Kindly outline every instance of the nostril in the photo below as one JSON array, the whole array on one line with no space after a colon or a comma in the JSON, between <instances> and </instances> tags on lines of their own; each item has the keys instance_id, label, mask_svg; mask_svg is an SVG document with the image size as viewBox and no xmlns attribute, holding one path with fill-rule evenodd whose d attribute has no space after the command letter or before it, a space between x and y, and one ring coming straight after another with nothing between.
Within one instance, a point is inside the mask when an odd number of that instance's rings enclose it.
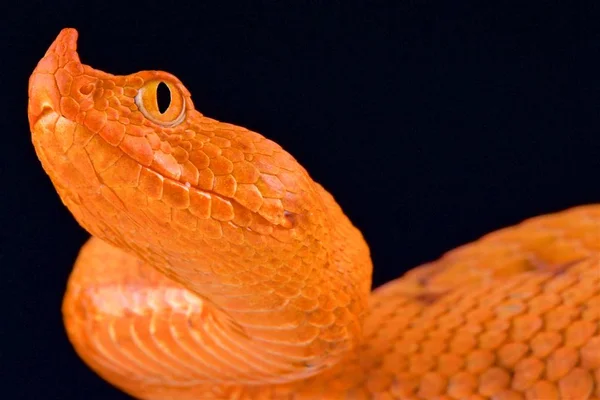
<instances>
[{"instance_id":1,"label":"nostril","mask_svg":"<svg viewBox=\"0 0 600 400\"><path fill-rule=\"evenodd\" d=\"M91 83L88 83L79 88L79 92L84 95L89 95L94 89L95 85Z\"/></svg>"}]
</instances>

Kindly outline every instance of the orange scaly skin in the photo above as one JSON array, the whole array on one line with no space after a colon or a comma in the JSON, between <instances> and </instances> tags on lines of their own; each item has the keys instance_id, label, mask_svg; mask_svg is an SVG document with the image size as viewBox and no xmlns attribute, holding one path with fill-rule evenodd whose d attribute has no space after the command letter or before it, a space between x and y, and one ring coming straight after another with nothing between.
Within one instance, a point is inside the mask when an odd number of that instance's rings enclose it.
<instances>
[{"instance_id":1,"label":"orange scaly skin","mask_svg":"<svg viewBox=\"0 0 600 400\"><path fill-rule=\"evenodd\" d=\"M367 399L574 399L600 399L600 206L591 205L533 219L499 231L446 254L441 260L419 267L370 294L371 266L368 246L333 199L287 152L255 132L205 117L195 110L188 91L177 78L164 72L148 71L117 77L81 64L76 51L77 31L65 28L36 67L29 82L29 118L35 149L62 200L82 226L93 235L81 251L71 276L63 306L65 326L76 351L101 377L139 399ZM155 91L159 80L169 85L173 101L163 115L156 108Z\"/></svg>"}]
</instances>

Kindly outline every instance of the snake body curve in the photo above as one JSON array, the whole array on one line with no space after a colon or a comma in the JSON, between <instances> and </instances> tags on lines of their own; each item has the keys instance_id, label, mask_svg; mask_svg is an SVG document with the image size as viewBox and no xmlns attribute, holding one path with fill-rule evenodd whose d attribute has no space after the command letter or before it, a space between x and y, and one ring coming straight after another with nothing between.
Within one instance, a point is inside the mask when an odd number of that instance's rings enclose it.
<instances>
[{"instance_id":1,"label":"snake body curve","mask_svg":"<svg viewBox=\"0 0 600 400\"><path fill-rule=\"evenodd\" d=\"M175 76L161 71L144 71L125 76L114 76L82 64L76 51L77 31L64 28L30 76L28 114L35 151L64 204L92 237L82 248L69 281L62 311L68 336L78 354L98 374L122 390L139 399L456 399L600 399L600 205L589 205L535 218L493 233L450 252L435 262L423 265L370 293L371 265L368 245L328 192L311 179L307 171L279 145L248 129L210 119L194 109L189 92ZM159 84L165 84L171 92L171 105L161 112L155 96Z\"/></svg>"}]
</instances>

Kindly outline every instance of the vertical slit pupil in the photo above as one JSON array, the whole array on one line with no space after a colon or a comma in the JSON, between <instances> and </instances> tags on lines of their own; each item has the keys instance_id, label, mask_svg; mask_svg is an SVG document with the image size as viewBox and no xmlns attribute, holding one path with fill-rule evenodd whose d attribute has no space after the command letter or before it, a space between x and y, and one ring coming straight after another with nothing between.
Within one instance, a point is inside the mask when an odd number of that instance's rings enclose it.
<instances>
[{"instance_id":1,"label":"vertical slit pupil","mask_svg":"<svg viewBox=\"0 0 600 400\"><path fill-rule=\"evenodd\" d=\"M170 90L166 84L162 82L160 82L157 87L157 91L156 98L158 109L161 114L165 113L169 107L171 100Z\"/></svg>"}]
</instances>

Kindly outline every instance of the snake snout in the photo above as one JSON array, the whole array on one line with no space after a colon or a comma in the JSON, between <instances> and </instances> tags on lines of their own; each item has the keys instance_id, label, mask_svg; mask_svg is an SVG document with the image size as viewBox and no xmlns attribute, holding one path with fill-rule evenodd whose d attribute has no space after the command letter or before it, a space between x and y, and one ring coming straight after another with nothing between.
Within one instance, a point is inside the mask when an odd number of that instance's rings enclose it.
<instances>
[{"instance_id":1,"label":"snake snout","mask_svg":"<svg viewBox=\"0 0 600 400\"><path fill-rule=\"evenodd\" d=\"M70 28L66 28L61 31L44 56L39 62L29 80L29 121L32 128L42 117L52 112L60 113L61 90L63 95L68 93L67 87L70 86L72 79L68 71L76 71L82 68L76 51L77 43L77 30Z\"/></svg>"}]
</instances>

